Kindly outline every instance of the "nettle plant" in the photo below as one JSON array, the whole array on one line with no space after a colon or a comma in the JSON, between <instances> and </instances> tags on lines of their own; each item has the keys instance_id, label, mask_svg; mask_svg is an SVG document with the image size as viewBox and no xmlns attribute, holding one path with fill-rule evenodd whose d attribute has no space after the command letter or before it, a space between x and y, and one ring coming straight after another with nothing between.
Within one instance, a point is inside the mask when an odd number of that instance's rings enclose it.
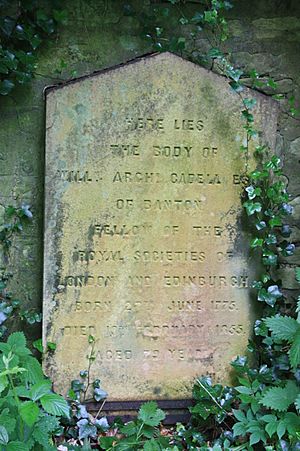
<instances>
[{"instance_id":1,"label":"nettle plant","mask_svg":"<svg viewBox=\"0 0 300 451\"><path fill-rule=\"evenodd\" d=\"M18 451L41 450L50 451L56 449L52 436L61 432L59 417L69 417L70 411L68 403L60 396L51 391L51 381L45 377L40 364L27 347L25 337L22 332L15 332L9 336L7 342L0 342L0 449L4 451Z\"/></svg>"}]
</instances>

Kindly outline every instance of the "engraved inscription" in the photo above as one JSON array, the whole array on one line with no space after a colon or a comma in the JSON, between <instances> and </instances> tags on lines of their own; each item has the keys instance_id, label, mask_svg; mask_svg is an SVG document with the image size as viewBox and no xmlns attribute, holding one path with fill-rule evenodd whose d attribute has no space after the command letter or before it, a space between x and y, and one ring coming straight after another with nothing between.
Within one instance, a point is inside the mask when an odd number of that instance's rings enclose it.
<instances>
[{"instance_id":1,"label":"engraved inscription","mask_svg":"<svg viewBox=\"0 0 300 451\"><path fill-rule=\"evenodd\" d=\"M248 160L239 150L245 135L238 96L229 90L226 80L170 53L163 53L59 87L47 90L45 210L44 341L57 342L56 352L45 360L45 369L53 381L58 392L66 393L71 382L86 365L89 334L95 338L95 360L92 367L93 377L99 377L111 400L181 399L190 398L193 378L209 374L217 381L229 383L229 361L245 352L251 331L250 289L255 278L255 268L250 268L247 252L247 236L242 227L241 196L246 182L245 163L250 171L255 169L253 154L256 143L251 141ZM256 99L256 128L268 131L268 136L275 137L275 126L270 128L274 116L271 99L246 90L245 95Z\"/></svg>"}]
</instances>

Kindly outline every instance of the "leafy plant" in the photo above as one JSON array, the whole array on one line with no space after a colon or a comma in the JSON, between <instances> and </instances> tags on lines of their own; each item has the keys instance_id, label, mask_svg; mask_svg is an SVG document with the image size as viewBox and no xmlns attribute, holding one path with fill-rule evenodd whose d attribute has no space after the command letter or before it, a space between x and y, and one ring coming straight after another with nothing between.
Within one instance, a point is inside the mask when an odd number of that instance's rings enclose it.
<instances>
[{"instance_id":1,"label":"leafy plant","mask_svg":"<svg viewBox=\"0 0 300 451\"><path fill-rule=\"evenodd\" d=\"M65 23L67 16L66 10L59 8L55 8L55 1L47 1L47 8L43 8L38 1L31 1L21 0L13 5L9 5L5 2L1 2L0 9L0 95L9 95L17 85L22 85L30 82L36 73L37 65L37 51L45 39L54 34L57 29L58 24Z\"/></svg>"},{"instance_id":2,"label":"leafy plant","mask_svg":"<svg viewBox=\"0 0 300 451\"><path fill-rule=\"evenodd\" d=\"M165 414L162 410L158 408L157 403L153 401L149 401L141 406L138 413L137 419L119 427L118 431L120 435L101 437L99 441L101 448L105 450L128 451L132 450L157 451L168 449L169 443L169 438L160 435L158 427L161 422L165 419Z\"/></svg>"},{"instance_id":3,"label":"leafy plant","mask_svg":"<svg viewBox=\"0 0 300 451\"><path fill-rule=\"evenodd\" d=\"M42 446L45 451L56 450L52 437L59 429L59 416L69 417L69 407L67 402L59 395L52 392L50 380L44 377L40 363L33 357L31 352L26 345L26 340L23 332L16 332L8 337L7 343L0 343L0 443L0 449L10 451L40 450Z\"/></svg>"}]
</instances>

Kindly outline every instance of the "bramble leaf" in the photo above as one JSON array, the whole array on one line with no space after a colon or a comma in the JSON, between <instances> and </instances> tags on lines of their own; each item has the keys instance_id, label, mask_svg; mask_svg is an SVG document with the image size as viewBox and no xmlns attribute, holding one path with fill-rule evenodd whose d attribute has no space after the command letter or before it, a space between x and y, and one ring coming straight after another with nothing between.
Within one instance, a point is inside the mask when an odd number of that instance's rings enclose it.
<instances>
[{"instance_id":1,"label":"bramble leaf","mask_svg":"<svg viewBox=\"0 0 300 451\"><path fill-rule=\"evenodd\" d=\"M152 426L158 426L163 419L164 421L165 415L165 414L162 410L158 408L157 403L153 401L150 401L142 405L139 411L138 417L141 421L147 425Z\"/></svg>"}]
</instances>

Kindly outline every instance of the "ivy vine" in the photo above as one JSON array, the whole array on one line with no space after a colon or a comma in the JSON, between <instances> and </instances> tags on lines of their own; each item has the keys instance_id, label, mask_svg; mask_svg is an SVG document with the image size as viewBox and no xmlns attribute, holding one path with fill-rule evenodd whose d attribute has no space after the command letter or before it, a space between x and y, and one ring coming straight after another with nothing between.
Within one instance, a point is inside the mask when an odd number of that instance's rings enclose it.
<instances>
[{"instance_id":1,"label":"ivy vine","mask_svg":"<svg viewBox=\"0 0 300 451\"><path fill-rule=\"evenodd\" d=\"M54 0L50 0L45 4L46 8L41 8L41 3L37 0L22 0L14 2L7 0L0 0L0 95L8 95L19 85L23 85L31 81L36 74L38 57L38 51L45 40L56 33L58 25L66 23L67 18L67 14L66 10L61 8L61 2Z\"/></svg>"},{"instance_id":2,"label":"ivy vine","mask_svg":"<svg viewBox=\"0 0 300 451\"><path fill-rule=\"evenodd\" d=\"M264 449L268 451L295 451L300 449L300 296L288 313L280 281L274 276L280 256L287 257L294 253L295 247L289 240L291 231L286 219L293 213L289 203L290 197L282 178L282 161L261 140L261 131L255 128L255 100L245 95L245 85L261 90L276 90L276 81L270 77L261 76L254 68L246 72L234 65L224 45L228 37L228 26L225 15L232 7L231 2L215 0L194 2L195 9L191 15L186 8L188 2L183 0L168 0L169 5L152 5L147 9L136 9L128 3L124 6L124 14L133 15L140 20L141 33L155 51L172 51L183 55L197 63L209 67L227 78L230 89L235 91L241 102L241 116L244 122L245 139L241 147L241 156L250 154L250 144L254 144L257 167L252 173L246 168L248 181L242 201L253 234L248 246L259 255L264 270L259 279L252 285L257 291L257 300L264 307L261 317L255 322L253 339L249 343L248 350L252 358L240 356L232 363L238 383L235 387L226 387L212 382L208 377L196 380L193 392L195 404L191 409L191 422L187 425L177 425L176 430L163 435L158 426L164 415L154 402L141 408L137 419L125 425L117 421L107 433L107 424L99 439L100 449L113 450L192 450L235 451ZM32 79L36 71L37 59L36 53L45 38L55 33L58 24L66 21L66 13L51 0L47 11L39 8L37 1L23 0L12 7L9 2L1 0L0 8L9 8L12 12L0 18L0 94L7 95L19 84L24 84ZM30 219L30 209L24 205L19 208L9 207L5 210L7 219L0 231L0 240L7 252L11 244L11 235L19 231L24 220ZM86 441L83 449L91 449L89 443L96 440L97 427L91 417L79 416L79 431L73 435ZM0 284L0 318L6 319L14 310L15 304L7 290L8 275L3 275ZM171 34L164 24L170 16L178 18L178 29L183 33ZM74 399L86 394L83 382L73 387ZM299 113L292 96L287 100L292 117ZM209 43L209 49L200 48L198 44L200 36L204 36ZM300 285L300 269L296 268L295 276ZM274 93L273 97L281 101L284 96ZM81 374L83 380L88 376L88 371ZM67 426L69 432L75 428Z\"/></svg>"}]
</instances>

